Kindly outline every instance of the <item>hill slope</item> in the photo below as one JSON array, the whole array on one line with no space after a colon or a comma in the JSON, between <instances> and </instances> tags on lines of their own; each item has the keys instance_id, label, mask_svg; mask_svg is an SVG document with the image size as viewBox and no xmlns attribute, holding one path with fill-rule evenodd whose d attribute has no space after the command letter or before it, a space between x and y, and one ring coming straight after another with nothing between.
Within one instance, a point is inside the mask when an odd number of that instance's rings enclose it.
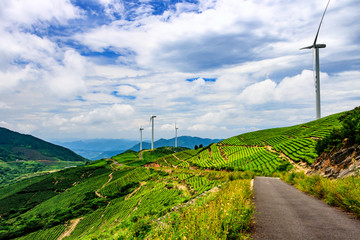
<instances>
[{"instance_id":1,"label":"hill slope","mask_svg":"<svg viewBox=\"0 0 360 240\"><path fill-rule=\"evenodd\" d=\"M196 137L186 136L181 136L177 138L177 145L180 147L184 147L192 149L196 146L195 145L199 146L200 145L207 146L212 143L216 143L222 140L223 139L213 139ZM154 148L157 148L167 146L174 146L175 144L175 138L170 138L172 139L160 139L154 142ZM143 142L143 146L142 144L143 149L150 149L151 147L151 143L145 142ZM139 151L139 143L130 148L130 149L135 151Z\"/></svg>"},{"instance_id":2,"label":"hill slope","mask_svg":"<svg viewBox=\"0 0 360 240\"><path fill-rule=\"evenodd\" d=\"M315 149L317 140L323 138L331 133L333 128L337 128L341 125L338 119L343 113L333 115L311 122L290 127L270 129L247 133L232 137L197 151L192 150L181 153L158 160L159 165L178 167L192 167L235 170L239 170L243 171L250 170L265 174L269 174L277 170L283 170L289 168L289 162L298 166L299 164L306 165L311 165L318 156Z\"/></svg>"},{"instance_id":3,"label":"hill slope","mask_svg":"<svg viewBox=\"0 0 360 240\"><path fill-rule=\"evenodd\" d=\"M15 178L19 177L24 174L34 173L35 172L61 168L61 167L78 165L84 163L86 159L63 147L55 145L32 136L18 133L4 128L0 128L0 184L8 182Z\"/></svg>"},{"instance_id":4,"label":"hill slope","mask_svg":"<svg viewBox=\"0 0 360 240\"><path fill-rule=\"evenodd\" d=\"M171 148L160 148L153 151L145 150L141 152L127 151L108 160L99 160L85 166L64 170L56 173L23 180L8 187L0 188L0 239L9 239L17 237L21 239L55 239L71 229L69 239L160 239L169 239L192 234L188 239L216 239L220 236L235 239L247 236L253 210L251 201L252 197L249 181L235 179L252 178L255 174L264 175L287 170L298 163L310 165L317 156L315 149L316 141L330 134L333 128L340 127L338 117L343 114L337 114L319 120L291 127L264 130L235 136L204 148L187 150L179 152ZM215 171L219 169L236 170L241 171ZM240 193L243 195L234 197L232 193ZM226 228L226 233L220 232ZM193 203L200 201L199 205Z\"/></svg>"}]
</instances>

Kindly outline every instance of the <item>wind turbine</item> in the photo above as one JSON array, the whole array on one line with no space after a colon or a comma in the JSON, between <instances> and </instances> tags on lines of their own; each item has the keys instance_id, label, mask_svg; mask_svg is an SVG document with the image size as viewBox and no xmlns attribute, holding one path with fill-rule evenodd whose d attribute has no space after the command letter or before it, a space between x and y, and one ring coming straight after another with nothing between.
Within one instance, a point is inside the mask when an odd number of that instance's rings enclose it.
<instances>
[{"instance_id":1,"label":"wind turbine","mask_svg":"<svg viewBox=\"0 0 360 240\"><path fill-rule=\"evenodd\" d=\"M142 131L145 129L141 127L140 126L139 132L140 130L140 151L142 151Z\"/></svg>"},{"instance_id":2,"label":"wind turbine","mask_svg":"<svg viewBox=\"0 0 360 240\"><path fill-rule=\"evenodd\" d=\"M312 49L313 47L313 54L315 54L314 65L315 63L315 83L316 101L316 118L319 119L321 118L321 114L320 97L320 79L319 52L319 48L325 48L326 46L326 44L317 44L317 40L322 22L327 9L330 2L330 0L329 0L327 4L324 12L321 19L316 35L315 39L312 45L307 47L302 48L299 50L306 49Z\"/></svg>"},{"instance_id":3,"label":"wind turbine","mask_svg":"<svg viewBox=\"0 0 360 240\"><path fill-rule=\"evenodd\" d=\"M152 122L152 137L151 150L155 149L154 148L154 118L155 118L157 117L153 115L150 117L150 121Z\"/></svg>"},{"instance_id":4,"label":"wind turbine","mask_svg":"<svg viewBox=\"0 0 360 240\"><path fill-rule=\"evenodd\" d=\"M177 147L177 131L178 129L175 122L175 147Z\"/></svg>"}]
</instances>

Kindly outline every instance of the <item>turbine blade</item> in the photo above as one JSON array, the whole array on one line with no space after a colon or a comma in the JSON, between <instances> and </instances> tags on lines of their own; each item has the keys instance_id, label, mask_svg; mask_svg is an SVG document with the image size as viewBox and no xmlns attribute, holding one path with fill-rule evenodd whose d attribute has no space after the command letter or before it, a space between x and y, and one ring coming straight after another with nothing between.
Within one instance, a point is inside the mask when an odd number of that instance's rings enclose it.
<instances>
[{"instance_id":1,"label":"turbine blade","mask_svg":"<svg viewBox=\"0 0 360 240\"><path fill-rule=\"evenodd\" d=\"M306 49L310 49L314 47L314 45L310 45L312 46L309 46L305 47L299 49L301 50Z\"/></svg>"},{"instance_id":2,"label":"turbine blade","mask_svg":"<svg viewBox=\"0 0 360 240\"><path fill-rule=\"evenodd\" d=\"M324 12L321 19L317 32L313 45L314 46L316 45L317 39L319 34L320 28L322 24L323 19L326 12L329 4L330 2L330 0L328 0L328 3L327 4Z\"/></svg>"}]
</instances>

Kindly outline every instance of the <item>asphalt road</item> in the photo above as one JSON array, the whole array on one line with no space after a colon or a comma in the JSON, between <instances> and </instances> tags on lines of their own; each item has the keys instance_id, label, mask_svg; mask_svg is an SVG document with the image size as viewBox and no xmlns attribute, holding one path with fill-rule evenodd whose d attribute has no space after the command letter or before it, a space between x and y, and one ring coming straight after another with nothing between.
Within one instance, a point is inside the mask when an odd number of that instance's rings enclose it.
<instances>
[{"instance_id":1,"label":"asphalt road","mask_svg":"<svg viewBox=\"0 0 360 240\"><path fill-rule=\"evenodd\" d=\"M283 239L290 240L294 240L298 239L305 240L319 239L334 240L339 239L360 240L360 221L356 219L351 215L328 205L324 202L301 192L292 186L276 178L256 177L254 183L256 214L257 222L255 228L254 239L279 240Z\"/></svg>"}]
</instances>

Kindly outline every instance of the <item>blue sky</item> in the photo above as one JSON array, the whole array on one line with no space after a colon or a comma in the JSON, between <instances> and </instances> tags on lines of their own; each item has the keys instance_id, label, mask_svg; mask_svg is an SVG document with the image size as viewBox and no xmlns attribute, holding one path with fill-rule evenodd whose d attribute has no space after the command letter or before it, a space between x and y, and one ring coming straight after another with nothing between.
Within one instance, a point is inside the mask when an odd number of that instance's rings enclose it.
<instances>
[{"instance_id":1,"label":"blue sky","mask_svg":"<svg viewBox=\"0 0 360 240\"><path fill-rule=\"evenodd\" d=\"M215 138L225 138L245 132L267 128L293 125L315 119L315 94L312 68L312 50L298 50L312 44L320 20L327 1L247 0L131 0L16 0L2 0L0 4L0 31L2 38L0 45L0 126L46 139L67 138L120 138L137 139L139 126L144 126L144 138L150 138L149 118L151 114L157 115L155 138L170 138L174 136L174 123L179 127L178 134ZM331 1L320 32L318 43L326 43L328 47L320 50L322 116L351 109L360 104L360 9L356 0Z\"/></svg>"}]
</instances>

